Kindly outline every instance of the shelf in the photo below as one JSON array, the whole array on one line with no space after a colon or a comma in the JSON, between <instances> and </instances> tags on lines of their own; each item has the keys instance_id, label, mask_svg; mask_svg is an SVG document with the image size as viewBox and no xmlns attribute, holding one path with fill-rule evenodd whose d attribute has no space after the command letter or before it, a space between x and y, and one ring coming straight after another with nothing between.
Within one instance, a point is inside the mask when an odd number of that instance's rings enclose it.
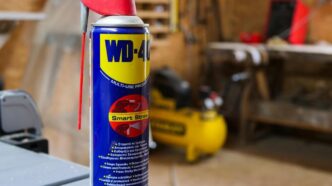
<instances>
[{"instance_id":1,"label":"shelf","mask_svg":"<svg viewBox=\"0 0 332 186\"><path fill-rule=\"evenodd\" d=\"M213 42L208 45L208 51L211 55L211 53L227 54L232 54L236 51L255 52L255 50L259 49L259 51L264 51L268 52L268 56L271 58L282 58L287 59L288 62L293 60L300 61L331 62L332 62L332 46L330 45L325 46L319 45L290 45L270 46L262 44L248 44L240 43L218 42Z\"/></svg>"},{"instance_id":2,"label":"shelf","mask_svg":"<svg viewBox=\"0 0 332 186\"><path fill-rule=\"evenodd\" d=\"M33 12L24 12L0 11L0 20L2 21L6 20L11 21L16 21L23 20L32 21L36 21L44 19L46 17L45 13L41 12L31 13Z\"/></svg>"},{"instance_id":3,"label":"shelf","mask_svg":"<svg viewBox=\"0 0 332 186\"><path fill-rule=\"evenodd\" d=\"M144 22L150 25L149 29L151 33L154 36L152 40L151 45L153 48L162 46L166 46L170 44L169 43L167 39L168 34L171 33L170 22L171 15L170 11L172 3L172 1L170 0L136 0L136 2L139 6L138 7L137 15L141 18L142 18Z\"/></svg>"},{"instance_id":4,"label":"shelf","mask_svg":"<svg viewBox=\"0 0 332 186\"><path fill-rule=\"evenodd\" d=\"M141 10L137 12L137 15L143 19L169 19L170 15L169 12L165 11L167 12L163 12L149 11L143 11Z\"/></svg>"},{"instance_id":5,"label":"shelf","mask_svg":"<svg viewBox=\"0 0 332 186\"><path fill-rule=\"evenodd\" d=\"M142 3L157 4L169 4L170 2L170 0L136 0L137 5L138 4Z\"/></svg>"},{"instance_id":6,"label":"shelf","mask_svg":"<svg viewBox=\"0 0 332 186\"><path fill-rule=\"evenodd\" d=\"M149 29L152 34L161 34L159 33L163 34L166 34L170 32L170 30L169 26L150 26L150 27Z\"/></svg>"},{"instance_id":7,"label":"shelf","mask_svg":"<svg viewBox=\"0 0 332 186\"><path fill-rule=\"evenodd\" d=\"M153 39L152 44L151 42L152 45L150 46L154 47L167 46L169 45L169 44L168 40L164 39Z\"/></svg>"}]
</instances>

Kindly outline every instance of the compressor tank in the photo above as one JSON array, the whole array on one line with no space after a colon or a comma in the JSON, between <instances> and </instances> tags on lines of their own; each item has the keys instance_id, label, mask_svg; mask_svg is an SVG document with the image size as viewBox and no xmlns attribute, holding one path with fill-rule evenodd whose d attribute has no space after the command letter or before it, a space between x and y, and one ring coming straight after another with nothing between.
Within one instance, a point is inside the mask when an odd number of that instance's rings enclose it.
<instances>
[{"instance_id":1,"label":"compressor tank","mask_svg":"<svg viewBox=\"0 0 332 186\"><path fill-rule=\"evenodd\" d=\"M225 119L215 111L200 112L190 108L176 109L176 105L174 101L163 97L159 92L154 90L152 93L152 98L154 103L157 101L158 105L152 103L150 115L153 139L161 143L186 148L186 158L188 162L194 161L202 155L211 155L218 152L225 142L227 134L227 129ZM161 103L164 106L160 106Z\"/></svg>"}]
</instances>

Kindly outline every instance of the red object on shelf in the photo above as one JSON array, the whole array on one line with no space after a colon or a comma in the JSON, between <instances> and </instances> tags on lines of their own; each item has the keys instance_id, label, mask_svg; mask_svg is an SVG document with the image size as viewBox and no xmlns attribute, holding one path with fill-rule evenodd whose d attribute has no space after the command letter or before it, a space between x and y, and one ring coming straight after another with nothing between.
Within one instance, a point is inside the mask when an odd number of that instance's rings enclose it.
<instances>
[{"instance_id":1,"label":"red object on shelf","mask_svg":"<svg viewBox=\"0 0 332 186\"><path fill-rule=\"evenodd\" d=\"M241 33L240 34L240 41L244 43L250 44L261 43L263 39L262 40L262 35L259 33L253 33L243 32Z\"/></svg>"},{"instance_id":2,"label":"red object on shelf","mask_svg":"<svg viewBox=\"0 0 332 186\"><path fill-rule=\"evenodd\" d=\"M306 6L302 1L303 0L297 0L296 8L294 13L292 25L289 38L289 42L293 44L304 44L305 42L308 30L308 18L310 11L309 7Z\"/></svg>"},{"instance_id":3,"label":"red object on shelf","mask_svg":"<svg viewBox=\"0 0 332 186\"><path fill-rule=\"evenodd\" d=\"M136 11L135 0L81 0L83 4L93 11L99 14L104 15L123 15L125 16L136 15Z\"/></svg>"}]
</instances>

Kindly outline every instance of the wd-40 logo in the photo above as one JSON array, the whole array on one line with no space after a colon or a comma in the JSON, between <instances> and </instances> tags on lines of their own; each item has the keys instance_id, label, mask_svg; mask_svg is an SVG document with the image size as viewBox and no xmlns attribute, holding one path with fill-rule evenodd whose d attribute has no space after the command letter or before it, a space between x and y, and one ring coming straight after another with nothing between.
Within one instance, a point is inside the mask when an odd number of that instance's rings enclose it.
<instances>
[{"instance_id":1,"label":"wd-40 logo","mask_svg":"<svg viewBox=\"0 0 332 186\"><path fill-rule=\"evenodd\" d=\"M135 48L134 50L134 42L130 40L106 40L105 43L107 51L108 61L111 62L133 62L134 58L134 55L137 55L138 58L143 60L143 62L144 62L150 59L149 45L149 41L147 41L143 40L139 49Z\"/></svg>"},{"instance_id":2,"label":"wd-40 logo","mask_svg":"<svg viewBox=\"0 0 332 186\"><path fill-rule=\"evenodd\" d=\"M116 81L121 83L133 85L143 83L147 79L149 75L150 63L149 40L148 35L144 34L135 34L131 35L127 34L100 34L100 66L103 72L111 78Z\"/></svg>"}]
</instances>

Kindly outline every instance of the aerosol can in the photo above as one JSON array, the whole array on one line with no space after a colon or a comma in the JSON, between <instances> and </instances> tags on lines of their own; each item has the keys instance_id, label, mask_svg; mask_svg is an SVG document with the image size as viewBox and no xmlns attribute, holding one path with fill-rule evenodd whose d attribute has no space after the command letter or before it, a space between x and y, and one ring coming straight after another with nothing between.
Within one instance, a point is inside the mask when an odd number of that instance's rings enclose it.
<instances>
[{"instance_id":1,"label":"aerosol can","mask_svg":"<svg viewBox=\"0 0 332 186\"><path fill-rule=\"evenodd\" d=\"M105 185L143 186L148 185L149 127L149 83L150 61L150 38L148 27L139 17L135 16L136 12L135 4L134 0L82 0L82 29L83 33L82 46L82 57L79 116L78 121L79 129L81 126L81 111L83 76L85 35L87 28L87 21L89 9L104 16L93 24L89 34L90 38L91 61L90 66L90 81L91 133L90 137L91 145L90 161L91 173L91 185L96 186Z\"/></svg>"}]
</instances>

